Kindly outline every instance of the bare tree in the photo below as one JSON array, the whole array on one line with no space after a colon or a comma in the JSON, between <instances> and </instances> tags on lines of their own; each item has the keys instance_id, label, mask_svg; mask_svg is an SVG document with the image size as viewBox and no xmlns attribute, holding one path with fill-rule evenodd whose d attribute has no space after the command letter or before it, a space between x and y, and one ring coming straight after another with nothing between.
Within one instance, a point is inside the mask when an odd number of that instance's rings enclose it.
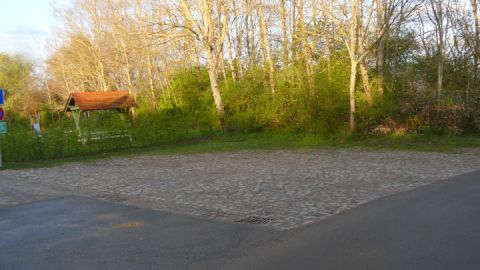
<instances>
[{"instance_id":1,"label":"bare tree","mask_svg":"<svg viewBox=\"0 0 480 270\"><path fill-rule=\"evenodd\" d=\"M261 32L261 42L264 53L264 57L268 65L269 71L269 81L272 95L275 91L275 70L273 61L271 56L270 49L269 40L268 42L267 28L265 18L263 4L262 6L261 0L258 0L257 5L257 7L259 15L259 23Z\"/></svg>"},{"instance_id":2,"label":"bare tree","mask_svg":"<svg viewBox=\"0 0 480 270\"><path fill-rule=\"evenodd\" d=\"M475 50L473 54L474 64L474 68L475 80L478 76L479 65L480 53L480 27L478 9L478 4L477 0L471 0L472 11L474 16L474 38L475 36L474 43L474 50Z\"/></svg>"},{"instance_id":3,"label":"bare tree","mask_svg":"<svg viewBox=\"0 0 480 270\"><path fill-rule=\"evenodd\" d=\"M356 87L358 66L371 50L372 46L361 45L365 48L361 48L360 44L364 41L369 32L371 25L371 20L375 7L375 3L364 0L349 0L348 2L344 2L340 11L344 16L344 21L337 21L341 38L347 49L350 60L350 77L349 88L350 110L350 129L352 132L356 130ZM366 11L362 15L362 11L365 7ZM375 40L370 42L375 45ZM363 25L363 27L359 27L359 25Z\"/></svg>"},{"instance_id":4,"label":"bare tree","mask_svg":"<svg viewBox=\"0 0 480 270\"><path fill-rule=\"evenodd\" d=\"M449 12L450 4L450 0L429 0L427 6L428 4L428 9L427 16L430 21L434 26L435 30L436 50L437 74L437 97L440 98L442 94L443 88L443 78L444 72L445 54L446 40L450 24L447 14Z\"/></svg>"},{"instance_id":5,"label":"bare tree","mask_svg":"<svg viewBox=\"0 0 480 270\"><path fill-rule=\"evenodd\" d=\"M285 69L288 66L289 62L289 50L288 43L287 22L287 15L286 0L281 0L280 3L281 24L282 33L282 37L283 57L283 65Z\"/></svg>"},{"instance_id":6,"label":"bare tree","mask_svg":"<svg viewBox=\"0 0 480 270\"><path fill-rule=\"evenodd\" d=\"M231 0L224 2L213 3L216 0L202 0L199 14L193 14L191 8L192 4L187 0L182 0L182 14L186 22L191 26L190 28L186 25L180 26L186 28L193 33L202 46L203 49L207 56L207 66L210 82L212 92L218 116L219 116L220 124L223 128L224 122L224 106L221 95L218 80L218 67L220 63L223 65L223 45L227 31L228 23L228 17L226 13L231 7Z\"/></svg>"}]
</instances>

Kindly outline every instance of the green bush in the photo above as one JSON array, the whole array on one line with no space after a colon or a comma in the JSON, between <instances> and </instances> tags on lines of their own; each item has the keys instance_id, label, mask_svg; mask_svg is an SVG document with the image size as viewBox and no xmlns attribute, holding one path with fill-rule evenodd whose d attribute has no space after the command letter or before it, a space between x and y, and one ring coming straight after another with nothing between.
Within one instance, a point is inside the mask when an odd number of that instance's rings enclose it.
<instances>
[{"instance_id":1,"label":"green bush","mask_svg":"<svg viewBox=\"0 0 480 270\"><path fill-rule=\"evenodd\" d=\"M88 118L82 117L80 135L71 118L63 113L53 113L47 108L42 109L42 125L44 129L41 138L31 131L29 121L14 114L10 114L9 133L0 137L5 161L18 162L88 155L141 147L158 146L208 137L252 133L312 136L316 138L348 138L353 135L348 129L349 113L349 63L346 51L339 50L329 63L319 58L312 78L307 77L303 62L299 61L287 69L277 68L275 75L275 94L271 93L268 77L263 67L249 68L238 82L229 77L224 81L220 81L221 91L225 107L225 126L221 130L215 108L206 70L195 68L178 72L155 102L148 98L140 99L134 114L124 111L107 111L91 112ZM387 51L390 57L399 58L391 61L396 65L386 67L385 94L380 98L375 92L373 105L367 104L360 77L356 86L358 134L370 134L382 126L387 133L399 130L412 133L439 133L456 134L479 131L480 126L480 98L472 96L467 100L451 89L460 89L462 84L451 82L457 73L459 81L465 80L464 75L459 74L447 64L446 69L449 82L444 85L449 89L440 100L436 98L430 59L419 59L414 63L404 60L412 56L400 51ZM373 80L375 74L373 68L369 71ZM415 77L415 83L410 82ZM373 82L372 89L376 87Z\"/></svg>"}]
</instances>

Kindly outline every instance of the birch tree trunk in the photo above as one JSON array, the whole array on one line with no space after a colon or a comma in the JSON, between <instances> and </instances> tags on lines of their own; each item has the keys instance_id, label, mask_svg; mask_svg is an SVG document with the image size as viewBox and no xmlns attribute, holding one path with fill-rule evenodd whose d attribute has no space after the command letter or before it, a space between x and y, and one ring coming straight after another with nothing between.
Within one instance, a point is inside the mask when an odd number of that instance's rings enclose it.
<instances>
[{"instance_id":1,"label":"birch tree trunk","mask_svg":"<svg viewBox=\"0 0 480 270\"><path fill-rule=\"evenodd\" d=\"M207 53L208 64L207 68L209 76L211 89L217 113L219 118L220 125L223 129L224 125L224 117L225 119L224 107L220 91L218 80L218 70L217 57L215 52L211 50L208 50Z\"/></svg>"},{"instance_id":2,"label":"birch tree trunk","mask_svg":"<svg viewBox=\"0 0 480 270\"><path fill-rule=\"evenodd\" d=\"M442 32L439 36L440 36L440 42L438 46L438 56L437 79L437 97L441 99L443 88L443 84L444 64L444 37Z\"/></svg>"},{"instance_id":3,"label":"birch tree trunk","mask_svg":"<svg viewBox=\"0 0 480 270\"><path fill-rule=\"evenodd\" d=\"M358 62L352 59L351 64L350 76L349 89L350 111L350 116L349 120L350 126L350 131L355 133L356 129L356 105L355 90L356 82L357 70L357 66Z\"/></svg>"},{"instance_id":4,"label":"birch tree trunk","mask_svg":"<svg viewBox=\"0 0 480 270\"><path fill-rule=\"evenodd\" d=\"M281 4L280 2L281 7L280 11L281 15L281 19L282 37L283 57L283 67L286 68L288 67L289 61L288 41L287 26L287 19L286 4L286 0L281 0Z\"/></svg>"},{"instance_id":5,"label":"birch tree trunk","mask_svg":"<svg viewBox=\"0 0 480 270\"><path fill-rule=\"evenodd\" d=\"M480 52L480 26L478 10L478 4L477 0L471 0L472 9L474 16L474 28L475 26L474 33L475 38L474 43L474 57L473 55L474 61L474 71L475 81L478 77L479 64Z\"/></svg>"},{"instance_id":6,"label":"birch tree trunk","mask_svg":"<svg viewBox=\"0 0 480 270\"><path fill-rule=\"evenodd\" d=\"M331 55L332 40L331 36L335 34L333 33L329 33L330 27L329 25L332 24L333 26L333 21L334 21L331 16L333 1L326 0L322 0L321 5L323 13L324 21L322 29L322 34L324 42L323 49L324 57L326 61L327 67L327 73L328 79L331 79ZM330 5L326 6L328 5L324 2L330 2Z\"/></svg>"},{"instance_id":7,"label":"birch tree trunk","mask_svg":"<svg viewBox=\"0 0 480 270\"><path fill-rule=\"evenodd\" d=\"M265 55L266 60L268 64L269 70L269 77L271 93L273 94L275 91L275 73L274 64L271 57L269 45L268 41L267 30L266 26L264 13L263 8L261 1L258 1L259 22L261 30L261 35L262 45Z\"/></svg>"},{"instance_id":8,"label":"birch tree trunk","mask_svg":"<svg viewBox=\"0 0 480 270\"><path fill-rule=\"evenodd\" d=\"M202 22L196 21L191 13L188 0L182 0L182 8L185 19L193 27L190 29L200 42L207 55L207 67L210 81L211 89L214 100L215 106L219 120L220 125L223 129L225 117L224 107L218 81L218 69L220 62L223 67L223 43L226 35L228 18L226 9L217 8L217 13L215 17L212 13L214 5L212 0L202 0L201 4ZM228 8L230 8L231 1L226 1L226 3L221 3ZM223 17L219 14L222 9Z\"/></svg>"},{"instance_id":9,"label":"birch tree trunk","mask_svg":"<svg viewBox=\"0 0 480 270\"><path fill-rule=\"evenodd\" d=\"M250 21L250 32L251 38L250 36L251 46L250 50L251 54L251 58L252 62L251 65L253 66L257 64L258 64L257 54L256 47L256 35L257 37L255 30L256 32L255 25L255 19L253 15L253 8L254 0L250 0L249 7L250 17L249 15Z\"/></svg>"},{"instance_id":10,"label":"birch tree trunk","mask_svg":"<svg viewBox=\"0 0 480 270\"><path fill-rule=\"evenodd\" d=\"M136 2L135 11L136 9L136 17L141 18L140 31L141 32L143 49L145 51L147 76L148 84L152 106L155 109L157 106L157 97L155 91L155 87L153 67L154 66L153 59L155 59L153 49L154 51L154 47L152 43L150 31L147 21L152 21L152 18L146 14L140 2Z\"/></svg>"},{"instance_id":11,"label":"birch tree trunk","mask_svg":"<svg viewBox=\"0 0 480 270\"><path fill-rule=\"evenodd\" d=\"M359 31L357 32L358 48L358 55L365 55L359 62L360 71L364 92L366 96L367 102L370 106L373 105L373 100L370 88L370 82L368 72L367 64L367 60L366 54L369 53L365 51L368 41L368 40L363 33L369 30L364 29L363 18L363 6L361 5L357 13Z\"/></svg>"},{"instance_id":12,"label":"birch tree trunk","mask_svg":"<svg viewBox=\"0 0 480 270\"><path fill-rule=\"evenodd\" d=\"M243 38L243 28L239 27L239 23L240 17L238 14L238 8L235 1L232 1L233 9L235 18L236 38L236 56L235 60L238 74L238 79L240 79L243 75L243 65L242 58Z\"/></svg>"},{"instance_id":13,"label":"birch tree trunk","mask_svg":"<svg viewBox=\"0 0 480 270\"><path fill-rule=\"evenodd\" d=\"M297 18L297 14L296 16L297 10L297 0L291 0L291 16L290 20L291 26L291 44L290 48L291 54L291 62L293 63L294 67L297 61L297 48L298 44L297 35L297 23L298 25Z\"/></svg>"},{"instance_id":14,"label":"birch tree trunk","mask_svg":"<svg viewBox=\"0 0 480 270\"><path fill-rule=\"evenodd\" d=\"M100 21L100 16L97 9L96 2L91 0L83 3L88 11L92 21L93 39L93 44L95 51L95 56L97 64L96 68L97 78L98 83L101 88L101 91L105 92L108 88L105 76L105 70L103 60L103 44Z\"/></svg>"},{"instance_id":15,"label":"birch tree trunk","mask_svg":"<svg viewBox=\"0 0 480 270\"><path fill-rule=\"evenodd\" d=\"M429 0L430 6L430 12L426 12L430 20L435 27L436 41L437 53L436 51L437 61L437 98L441 98L443 89L443 83L444 67L445 57L444 53L447 33L449 27L449 23L448 16L444 13L448 12L449 0Z\"/></svg>"},{"instance_id":16,"label":"birch tree trunk","mask_svg":"<svg viewBox=\"0 0 480 270\"><path fill-rule=\"evenodd\" d=\"M350 0L351 9L349 33L349 44L348 42L347 47L350 57L350 63L351 67L350 72L349 93L350 105L350 131L355 133L356 129L356 102L355 91L358 61L357 60L357 50L358 24L357 12L358 4L358 0Z\"/></svg>"},{"instance_id":17,"label":"birch tree trunk","mask_svg":"<svg viewBox=\"0 0 480 270\"><path fill-rule=\"evenodd\" d=\"M252 41L250 39L250 24L251 9L250 2L249 0L245 0L245 7L246 11L245 18L244 24L245 22L245 28L246 56L246 69L247 69L253 65L251 45Z\"/></svg>"},{"instance_id":18,"label":"birch tree trunk","mask_svg":"<svg viewBox=\"0 0 480 270\"><path fill-rule=\"evenodd\" d=\"M238 77L236 67L233 58L233 52L231 39L230 34L227 33L227 44L228 58L229 68L230 66L233 81L237 81L238 79Z\"/></svg>"},{"instance_id":19,"label":"birch tree trunk","mask_svg":"<svg viewBox=\"0 0 480 270\"><path fill-rule=\"evenodd\" d=\"M314 82L313 79L313 67L311 66L311 62L312 57L311 55L312 49L309 42L306 28L304 14L304 0L298 0L298 31L300 36L299 40L303 46L303 50L302 55L307 78L309 91L310 95L313 95Z\"/></svg>"},{"instance_id":20,"label":"birch tree trunk","mask_svg":"<svg viewBox=\"0 0 480 270\"><path fill-rule=\"evenodd\" d=\"M378 40L376 60L377 74L377 89L379 97L383 97L384 91L384 78L385 74L384 70L385 58L385 35L384 31L386 31L386 26L385 15L384 13L386 12L385 7L386 0L376 0L377 4L376 17L377 15L376 33Z\"/></svg>"},{"instance_id":21,"label":"birch tree trunk","mask_svg":"<svg viewBox=\"0 0 480 270\"><path fill-rule=\"evenodd\" d=\"M373 104L373 99L370 87L370 82L368 72L368 68L367 70L366 63L365 58L361 60L359 65L360 67L360 73L362 78L362 82L363 86L367 101L367 102L371 107Z\"/></svg>"}]
</instances>

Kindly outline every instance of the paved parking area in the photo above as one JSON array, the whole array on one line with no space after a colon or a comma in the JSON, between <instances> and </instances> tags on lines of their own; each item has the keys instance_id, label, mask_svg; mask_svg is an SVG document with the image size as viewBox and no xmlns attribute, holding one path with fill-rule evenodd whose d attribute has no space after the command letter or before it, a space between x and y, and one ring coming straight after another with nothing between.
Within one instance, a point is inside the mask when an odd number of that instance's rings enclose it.
<instances>
[{"instance_id":1,"label":"paved parking area","mask_svg":"<svg viewBox=\"0 0 480 270\"><path fill-rule=\"evenodd\" d=\"M243 256L251 251L277 240L281 233L263 228L213 221L130 206L85 198L71 197L62 197L8 208L0 209L0 270L87 270L176 269L229 269L224 265Z\"/></svg>"},{"instance_id":2,"label":"paved parking area","mask_svg":"<svg viewBox=\"0 0 480 270\"><path fill-rule=\"evenodd\" d=\"M163 210L230 222L253 223L279 230L292 229L332 215L384 196L426 185L433 182L480 169L480 154L476 152L459 154L393 151L389 152L374 152L361 150L347 149L340 150L254 151L174 155L143 156L74 163L48 168L0 171L0 207L13 205L36 200L68 195L83 196L158 210Z\"/></svg>"},{"instance_id":3,"label":"paved parking area","mask_svg":"<svg viewBox=\"0 0 480 270\"><path fill-rule=\"evenodd\" d=\"M223 222L153 210L81 197L62 197L0 209L0 269L18 270L133 269L273 269L277 270L286 269L376 270L381 269L440 270L463 270L478 269L480 264L478 253L480 249L480 170L406 192L402 192L370 202L322 221L292 230L276 231L268 228Z\"/></svg>"}]
</instances>

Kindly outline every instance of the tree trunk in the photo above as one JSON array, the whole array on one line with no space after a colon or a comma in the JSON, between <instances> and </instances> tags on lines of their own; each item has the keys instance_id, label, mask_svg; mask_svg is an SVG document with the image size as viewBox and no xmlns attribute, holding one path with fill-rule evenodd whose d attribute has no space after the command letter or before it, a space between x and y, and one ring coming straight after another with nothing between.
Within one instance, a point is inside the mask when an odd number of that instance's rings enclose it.
<instances>
[{"instance_id":1,"label":"tree trunk","mask_svg":"<svg viewBox=\"0 0 480 270\"><path fill-rule=\"evenodd\" d=\"M371 107L373 104L373 98L371 92L369 78L368 74L368 70L366 66L365 60L361 60L363 61L360 61L360 70L362 78L362 82L363 86L367 101L367 102Z\"/></svg>"},{"instance_id":2,"label":"tree trunk","mask_svg":"<svg viewBox=\"0 0 480 270\"><path fill-rule=\"evenodd\" d=\"M448 7L444 6L450 4L450 2L445 0L437 0L439 1L430 0L430 7L431 13L427 14L430 20L435 27L436 41L437 53L436 51L437 71L437 98L440 99L442 95L443 89L443 79L445 55L445 49L446 39L448 32L449 26Z\"/></svg>"},{"instance_id":3,"label":"tree trunk","mask_svg":"<svg viewBox=\"0 0 480 270\"><path fill-rule=\"evenodd\" d=\"M333 5L333 1L326 0L322 0L322 2L321 6L324 11L324 24L322 27L322 32L324 43L323 49L324 55L325 61L326 59L327 71L327 75L328 79L332 79L331 74L331 57L332 40L331 36L334 35L332 26L332 33L329 32L329 24L332 23L333 25L333 18L331 18L330 12L333 10L332 5ZM330 6L327 7L326 2L325 4L326 1L330 2Z\"/></svg>"},{"instance_id":4,"label":"tree trunk","mask_svg":"<svg viewBox=\"0 0 480 270\"><path fill-rule=\"evenodd\" d=\"M309 43L304 20L304 0L298 0L298 31L300 36L299 41L303 44L302 53L308 84L309 91L310 95L313 95L314 82L313 79L313 67L310 65L312 57L311 54L312 49Z\"/></svg>"},{"instance_id":5,"label":"tree trunk","mask_svg":"<svg viewBox=\"0 0 480 270\"><path fill-rule=\"evenodd\" d=\"M357 61L351 61L350 81L349 88L350 109L350 130L351 132L355 132L356 128L356 107L355 90L357 71Z\"/></svg>"},{"instance_id":6,"label":"tree trunk","mask_svg":"<svg viewBox=\"0 0 480 270\"><path fill-rule=\"evenodd\" d=\"M261 32L262 46L265 53L265 57L268 64L269 70L269 76L271 92L273 94L275 91L275 85L274 64L271 57L267 34L267 32L263 8L261 1L259 1L258 4L259 17Z\"/></svg>"},{"instance_id":7,"label":"tree trunk","mask_svg":"<svg viewBox=\"0 0 480 270\"><path fill-rule=\"evenodd\" d=\"M207 0L202 0L201 11L202 13L203 27L199 26L202 25L197 21L195 24L195 20L190 10L188 0L182 0L182 7L184 15L189 24L196 27L194 32L201 44L203 49L207 55L207 67L210 80L211 89L214 100L215 106L219 119L219 123L222 129L224 128L224 122L225 116L223 103L219 87L218 78L218 69L220 64L223 71L224 66L223 59L224 52L223 45L227 29L228 15L226 10L230 7L231 1L226 1L223 8L218 7L218 13L213 12L213 6L211 1ZM220 13L220 11L223 11L223 19Z\"/></svg>"},{"instance_id":8,"label":"tree trunk","mask_svg":"<svg viewBox=\"0 0 480 270\"><path fill-rule=\"evenodd\" d=\"M230 66L233 81L237 81L238 79L237 71L233 60L233 52L231 38L229 33L227 33L227 44L228 58L229 68Z\"/></svg>"},{"instance_id":9,"label":"tree trunk","mask_svg":"<svg viewBox=\"0 0 480 270\"><path fill-rule=\"evenodd\" d=\"M236 8L235 1L232 1L234 14L235 18L236 38L236 56L235 60L237 68L238 79L240 79L243 75L242 50L243 34L243 28L240 28L238 22L240 19L238 15L237 6Z\"/></svg>"},{"instance_id":10,"label":"tree trunk","mask_svg":"<svg viewBox=\"0 0 480 270\"><path fill-rule=\"evenodd\" d=\"M222 76L223 79L225 83L225 85L228 85L227 75L225 67L225 65L222 60L220 63L219 61L219 66Z\"/></svg>"},{"instance_id":11,"label":"tree trunk","mask_svg":"<svg viewBox=\"0 0 480 270\"><path fill-rule=\"evenodd\" d=\"M475 37L474 46L475 46L474 51L475 49L474 56L474 71L475 79L477 79L478 75L479 66L480 50L480 26L478 10L478 4L477 0L471 0L472 8L474 15L474 22L475 20L474 27L475 25L474 33Z\"/></svg>"},{"instance_id":12,"label":"tree trunk","mask_svg":"<svg viewBox=\"0 0 480 270\"><path fill-rule=\"evenodd\" d=\"M250 49L251 53L252 66L256 65L258 63L257 60L257 55L255 43L256 34L255 33L255 27L253 13L252 15L253 9L252 11L253 7L251 5L253 5L253 0L251 0L250 4L250 25L251 25L250 29L251 39L250 37L251 45L250 43L251 47Z\"/></svg>"},{"instance_id":13,"label":"tree trunk","mask_svg":"<svg viewBox=\"0 0 480 270\"><path fill-rule=\"evenodd\" d=\"M441 99L443 88L443 83L444 63L444 45L445 43L444 38L443 29L439 29L439 36L438 57L437 78L437 97Z\"/></svg>"},{"instance_id":14,"label":"tree trunk","mask_svg":"<svg viewBox=\"0 0 480 270\"><path fill-rule=\"evenodd\" d=\"M222 128L224 127L224 117L225 119L224 107L222 99L220 92L218 81L218 73L216 60L212 58L214 58L213 52L209 52L208 54L209 62L208 67L208 71L212 93L214 100L215 105L217 114L219 118L219 123Z\"/></svg>"},{"instance_id":15,"label":"tree trunk","mask_svg":"<svg viewBox=\"0 0 480 270\"><path fill-rule=\"evenodd\" d=\"M247 0L246 2L247 8L246 6L247 11L245 17L245 34L246 50L247 54L246 61L246 68L247 70L250 66L251 67L253 61L252 60L251 44L250 37L250 27L249 23L250 19L250 13L248 4L249 4Z\"/></svg>"},{"instance_id":16,"label":"tree trunk","mask_svg":"<svg viewBox=\"0 0 480 270\"><path fill-rule=\"evenodd\" d=\"M384 38L382 37L379 42L378 44L377 51L377 86L378 94L380 98L383 97L384 93L384 79L385 75L384 66L385 60L384 53L385 49Z\"/></svg>"},{"instance_id":17,"label":"tree trunk","mask_svg":"<svg viewBox=\"0 0 480 270\"><path fill-rule=\"evenodd\" d=\"M385 7L385 0L377 0L377 18L376 33L378 41L377 50L377 59L376 63L377 69L377 89L379 97L383 97L384 91L384 79L385 49L385 32L387 31L384 13L386 12Z\"/></svg>"},{"instance_id":18,"label":"tree trunk","mask_svg":"<svg viewBox=\"0 0 480 270\"><path fill-rule=\"evenodd\" d=\"M65 67L63 60L62 58L61 64L62 78L65 84L65 88L66 88L69 95L73 92L72 91L69 84L66 76Z\"/></svg>"},{"instance_id":19,"label":"tree trunk","mask_svg":"<svg viewBox=\"0 0 480 270\"><path fill-rule=\"evenodd\" d=\"M350 0L351 6L351 13L349 29L349 37L348 41L347 46L349 53L351 65L350 78L349 92L350 106L350 131L355 133L356 127L355 115L356 113L356 105L355 88L357 72L357 68L358 62L357 57L358 31L358 23L357 12L358 4L357 0Z\"/></svg>"},{"instance_id":20,"label":"tree trunk","mask_svg":"<svg viewBox=\"0 0 480 270\"><path fill-rule=\"evenodd\" d=\"M283 65L284 69L288 66L289 60L288 44L287 27L287 23L286 4L286 0L281 0L281 19L282 35L283 55Z\"/></svg>"},{"instance_id":21,"label":"tree trunk","mask_svg":"<svg viewBox=\"0 0 480 270\"><path fill-rule=\"evenodd\" d=\"M101 60L99 60L97 61L98 65L98 75L97 73L98 78L97 78L101 88L101 91L106 92L107 90L107 86L104 73L104 68L103 64Z\"/></svg>"},{"instance_id":22,"label":"tree trunk","mask_svg":"<svg viewBox=\"0 0 480 270\"><path fill-rule=\"evenodd\" d=\"M364 29L363 16L363 8L364 7L360 6L357 16L358 20L358 38L357 36L358 44L358 54L364 57L359 61L360 71L360 75L361 75L364 92L369 106L372 106L373 102L370 86L367 64L367 58L366 54L369 54L365 49L368 43L368 39L364 37L362 33L366 32L368 29Z\"/></svg>"},{"instance_id":23,"label":"tree trunk","mask_svg":"<svg viewBox=\"0 0 480 270\"><path fill-rule=\"evenodd\" d=\"M439 54L439 58L437 74L437 97L440 98L441 98L443 89L443 79L444 67L443 52L443 48L441 48Z\"/></svg>"},{"instance_id":24,"label":"tree trunk","mask_svg":"<svg viewBox=\"0 0 480 270\"><path fill-rule=\"evenodd\" d=\"M157 104L157 101L155 93L154 83L153 79L152 66L150 54L150 49L149 47L149 51L147 54L147 65L148 77L150 92L152 100L152 106L155 108Z\"/></svg>"},{"instance_id":25,"label":"tree trunk","mask_svg":"<svg viewBox=\"0 0 480 270\"><path fill-rule=\"evenodd\" d=\"M292 0L291 3L291 10L292 8L291 15L291 49L290 47L291 55L291 61L294 65L295 66L297 59L297 47L298 43L297 38L297 15L296 17L297 0Z\"/></svg>"}]
</instances>

